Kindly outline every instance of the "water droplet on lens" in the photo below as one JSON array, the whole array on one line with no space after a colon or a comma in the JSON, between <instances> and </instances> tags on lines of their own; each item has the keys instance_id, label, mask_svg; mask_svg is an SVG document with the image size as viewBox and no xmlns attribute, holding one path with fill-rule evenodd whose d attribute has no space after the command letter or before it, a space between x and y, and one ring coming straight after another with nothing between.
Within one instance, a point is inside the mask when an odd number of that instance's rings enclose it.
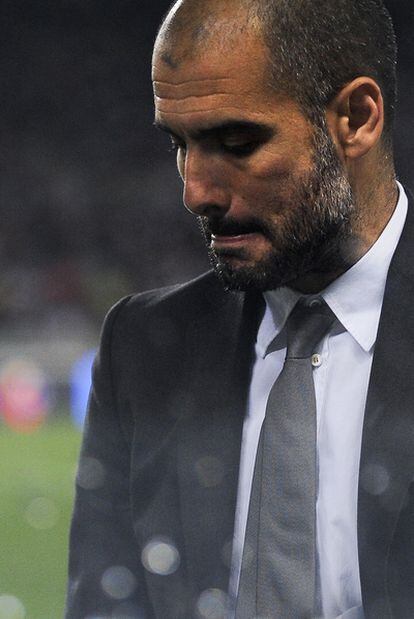
<instances>
[{"instance_id":1,"label":"water droplet on lens","mask_svg":"<svg viewBox=\"0 0 414 619\"><path fill-rule=\"evenodd\" d=\"M379 495L384 493L389 486L390 480L390 475L386 469L382 466L377 464L370 464L365 466L361 472L360 478L360 482L365 491L373 495Z\"/></svg>"},{"instance_id":2,"label":"water droplet on lens","mask_svg":"<svg viewBox=\"0 0 414 619\"><path fill-rule=\"evenodd\" d=\"M80 459L77 475L77 482L80 487L86 490L94 490L103 486L105 479L105 470L103 465L98 459L90 457L84 457Z\"/></svg>"},{"instance_id":3,"label":"water droplet on lens","mask_svg":"<svg viewBox=\"0 0 414 619\"><path fill-rule=\"evenodd\" d=\"M34 528L40 530L45 530L53 528L57 523L59 516L59 511L54 502L47 498L43 497L38 497L30 502L25 512L25 517L28 523Z\"/></svg>"},{"instance_id":4,"label":"water droplet on lens","mask_svg":"<svg viewBox=\"0 0 414 619\"><path fill-rule=\"evenodd\" d=\"M202 593L198 599L196 607L198 615L200 619L226 619L228 611L228 602L229 602L227 594L223 591L219 589L208 589Z\"/></svg>"},{"instance_id":5,"label":"water droplet on lens","mask_svg":"<svg viewBox=\"0 0 414 619\"><path fill-rule=\"evenodd\" d=\"M167 576L173 573L178 569L180 562L180 556L179 552L172 542L168 540L159 538L154 538L147 543L142 552L141 560L146 570L155 574Z\"/></svg>"},{"instance_id":6,"label":"water droplet on lens","mask_svg":"<svg viewBox=\"0 0 414 619\"><path fill-rule=\"evenodd\" d=\"M117 600L123 600L128 598L133 593L136 588L136 578L129 569L123 566L112 566L105 571L101 580L101 586L105 593L110 597Z\"/></svg>"},{"instance_id":7,"label":"water droplet on lens","mask_svg":"<svg viewBox=\"0 0 414 619\"><path fill-rule=\"evenodd\" d=\"M223 562L227 567L231 568L232 561L233 547L233 540L228 540L224 545L222 549L221 556Z\"/></svg>"},{"instance_id":8,"label":"water droplet on lens","mask_svg":"<svg viewBox=\"0 0 414 619\"><path fill-rule=\"evenodd\" d=\"M206 456L199 459L196 463L195 468L198 479L201 485L208 488L218 486L222 482L224 475L224 467L222 462L218 458L211 456Z\"/></svg>"},{"instance_id":9,"label":"water droplet on lens","mask_svg":"<svg viewBox=\"0 0 414 619\"><path fill-rule=\"evenodd\" d=\"M0 619L25 619L26 615L25 607L19 599L11 595L0 595Z\"/></svg>"}]
</instances>

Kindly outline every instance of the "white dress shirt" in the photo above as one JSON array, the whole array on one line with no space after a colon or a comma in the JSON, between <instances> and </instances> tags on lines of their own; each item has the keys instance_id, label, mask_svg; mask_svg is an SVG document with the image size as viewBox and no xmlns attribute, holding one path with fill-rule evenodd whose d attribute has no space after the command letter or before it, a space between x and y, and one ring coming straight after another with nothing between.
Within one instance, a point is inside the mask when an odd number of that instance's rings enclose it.
<instances>
[{"instance_id":1,"label":"white dress shirt","mask_svg":"<svg viewBox=\"0 0 414 619\"><path fill-rule=\"evenodd\" d=\"M357 543L357 502L359 467L363 421L369 378L389 265L404 226L408 203L404 189L399 185L400 194L397 206L388 224L374 245L354 266L337 279L320 294L335 314L338 320L315 352L320 354L313 359L317 414L317 450L319 483L316 509L318 585L319 605L323 619L363 619ZM266 308L258 333L255 351L256 357L254 365L243 432L230 587L230 596L234 599L238 586L252 480L259 436L270 390L282 369L286 352L285 323L300 294L287 288L265 292ZM272 353L268 350L272 342Z\"/></svg>"}]
</instances>

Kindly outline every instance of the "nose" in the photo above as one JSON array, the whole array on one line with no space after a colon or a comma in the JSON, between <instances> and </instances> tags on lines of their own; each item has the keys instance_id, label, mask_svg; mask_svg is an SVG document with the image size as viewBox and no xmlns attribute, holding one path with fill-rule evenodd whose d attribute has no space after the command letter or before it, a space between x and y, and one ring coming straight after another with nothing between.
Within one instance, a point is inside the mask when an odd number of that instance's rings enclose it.
<instances>
[{"instance_id":1,"label":"nose","mask_svg":"<svg viewBox=\"0 0 414 619\"><path fill-rule=\"evenodd\" d=\"M224 215L230 207L231 202L230 191L229 178L226 179L223 169L223 165L214 156L208 153L204 154L198 150L194 150L188 149L186 155L182 176L184 185L183 200L185 207L194 214L200 216Z\"/></svg>"}]
</instances>

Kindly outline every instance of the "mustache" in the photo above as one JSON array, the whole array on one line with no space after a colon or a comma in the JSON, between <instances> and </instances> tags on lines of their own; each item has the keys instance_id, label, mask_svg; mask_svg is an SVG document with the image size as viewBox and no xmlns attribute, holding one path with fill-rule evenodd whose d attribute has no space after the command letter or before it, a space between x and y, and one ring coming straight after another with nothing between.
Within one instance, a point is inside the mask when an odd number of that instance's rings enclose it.
<instances>
[{"instance_id":1,"label":"mustache","mask_svg":"<svg viewBox=\"0 0 414 619\"><path fill-rule=\"evenodd\" d=\"M260 233L268 237L270 232L264 222L255 218L251 218L244 220L237 220L233 218L214 218L200 217L200 222L204 232L211 236L234 236L252 233Z\"/></svg>"}]
</instances>

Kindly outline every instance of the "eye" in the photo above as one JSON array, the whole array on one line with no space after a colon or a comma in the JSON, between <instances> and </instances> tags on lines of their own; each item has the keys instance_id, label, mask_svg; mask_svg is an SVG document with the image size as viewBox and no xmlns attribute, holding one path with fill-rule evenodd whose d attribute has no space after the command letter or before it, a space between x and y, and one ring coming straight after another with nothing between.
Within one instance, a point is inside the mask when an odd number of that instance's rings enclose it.
<instances>
[{"instance_id":1,"label":"eye","mask_svg":"<svg viewBox=\"0 0 414 619\"><path fill-rule=\"evenodd\" d=\"M256 141L233 142L229 141L222 144L222 148L228 153L238 157L246 157L252 154L259 147L259 143Z\"/></svg>"}]
</instances>

